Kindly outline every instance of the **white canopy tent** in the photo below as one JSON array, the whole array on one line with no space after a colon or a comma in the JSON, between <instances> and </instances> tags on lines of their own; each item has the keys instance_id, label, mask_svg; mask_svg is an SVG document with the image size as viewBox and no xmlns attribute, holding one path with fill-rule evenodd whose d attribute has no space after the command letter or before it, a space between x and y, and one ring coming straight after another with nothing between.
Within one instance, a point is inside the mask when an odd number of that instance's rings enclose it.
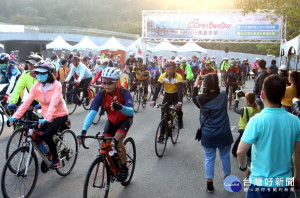
<instances>
[{"instance_id":1,"label":"white canopy tent","mask_svg":"<svg viewBox=\"0 0 300 198\"><path fill-rule=\"evenodd\" d=\"M0 44L0 48L4 49L4 45L2 44Z\"/></svg>"},{"instance_id":2,"label":"white canopy tent","mask_svg":"<svg viewBox=\"0 0 300 198\"><path fill-rule=\"evenodd\" d=\"M139 47L141 50L142 46L142 38L140 37L130 45L127 47L127 51L137 51ZM152 52L153 48L151 46L147 45L146 46L146 50Z\"/></svg>"},{"instance_id":3,"label":"white canopy tent","mask_svg":"<svg viewBox=\"0 0 300 198\"><path fill-rule=\"evenodd\" d=\"M127 48L120 43L115 37L112 37L101 46L99 48L102 50L116 51L120 50L123 51L127 51Z\"/></svg>"},{"instance_id":4,"label":"white canopy tent","mask_svg":"<svg viewBox=\"0 0 300 198\"><path fill-rule=\"evenodd\" d=\"M72 48L72 46L64 40L61 36L57 36L52 42L46 45L46 49L64 49L71 50Z\"/></svg>"},{"instance_id":5,"label":"white canopy tent","mask_svg":"<svg viewBox=\"0 0 300 198\"><path fill-rule=\"evenodd\" d=\"M280 48L281 64L286 64L290 69L294 69L298 70L298 65L300 54L300 35L298 35L298 36L291 40L281 45ZM281 59L284 58L284 61Z\"/></svg>"},{"instance_id":6,"label":"white canopy tent","mask_svg":"<svg viewBox=\"0 0 300 198\"><path fill-rule=\"evenodd\" d=\"M186 43L186 44L182 46L178 49L180 53L181 52L192 52L207 53L207 50L201 47L194 42L195 41L190 40L190 41Z\"/></svg>"},{"instance_id":7,"label":"white canopy tent","mask_svg":"<svg viewBox=\"0 0 300 198\"><path fill-rule=\"evenodd\" d=\"M72 47L73 50L85 50L87 49L98 50L100 49L99 46L98 46L91 40L90 39L88 36L85 36L81 41Z\"/></svg>"},{"instance_id":8,"label":"white canopy tent","mask_svg":"<svg viewBox=\"0 0 300 198\"><path fill-rule=\"evenodd\" d=\"M153 52L164 51L178 52L178 48L173 45L167 40L166 39L164 40L159 44L156 47L152 48L152 50Z\"/></svg>"}]
</instances>

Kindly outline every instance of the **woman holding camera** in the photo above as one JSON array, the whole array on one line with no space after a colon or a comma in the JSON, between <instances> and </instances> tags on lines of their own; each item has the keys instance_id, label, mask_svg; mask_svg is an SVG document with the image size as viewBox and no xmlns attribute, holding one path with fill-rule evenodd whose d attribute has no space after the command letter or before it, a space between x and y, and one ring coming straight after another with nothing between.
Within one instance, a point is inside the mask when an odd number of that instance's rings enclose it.
<instances>
[{"instance_id":1,"label":"woman holding camera","mask_svg":"<svg viewBox=\"0 0 300 198\"><path fill-rule=\"evenodd\" d=\"M203 146L205 154L205 167L207 182L207 192L213 192L214 190L213 182L214 174L214 168L216 153L217 148L218 148L222 164L223 173L225 178L231 174L230 152L233 139L231 132L228 114L227 113L227 97L225 91L220 91L219 85L218 78L217 74L207 74L204 79L202 84L203 88L203 94L198 95L198 89L197 85L199 84L200 76L197 77L194 88L193 93L193 101L196 106L200 109L200 122L202 131L201 140L201 145Z\"/></svg>"}]
</instances>

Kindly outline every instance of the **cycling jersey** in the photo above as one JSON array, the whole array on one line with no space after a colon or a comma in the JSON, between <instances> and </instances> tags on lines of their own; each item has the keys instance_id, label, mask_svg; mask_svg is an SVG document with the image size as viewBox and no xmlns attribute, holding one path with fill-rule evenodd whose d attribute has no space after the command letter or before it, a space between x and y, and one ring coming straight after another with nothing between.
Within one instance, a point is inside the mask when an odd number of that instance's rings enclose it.
<instances>
[{"instance_id":1,"label":"cycling jersey","mask_svg":"<svg viewBox=\"0 0 300 198\"><path fill-rule=\"evenodd\" d=\"M26 87L28 91L30 91L32 87L37 81L37 79L31 76L29 71L26 71L28 72L23 73L18 80L16 85L13 91L10 99L10 103L13 104L17 104L18 101L25 87Z\"/></svg>"},{"instance_id":2,"label":"cycling jersey","mask_svg":"<svg viewBox=\"0 0 300 198\"><path fill-rule=\"evenodd\" d=\"M143 67L134 66L132 72L132 78L136 78L137 80L141 81L145 80L149 78L149 71L146 65L141 66Z\"/></svg>"},{"instance_id":3,"label":"cycling jersey","mask_svg":"<svg viewBox=\"0 0 300 198\"><path fill-rule=\"evenodd\" d=\"M191 67L198 67L198 70L200 65L199 61L193 62L195 61L190 61L189 63Z\"/></svg>"},{"instance_id":4,"label":"cycling jersey","mask_svg":"<svg viewBox=\"0 0 300 198\"><path fill-rule=\"evenodd\" d=\"M155 72L155 76L157 76L161 75L161 71L160 73L158 66L155 65L155 67L153 67L150 65L149 67L148 65L148 69L150 72L151 76L154 76L154 72Z\"/></svg>"},{"instance_id":5,"label":"cycling jersey","mask_svg":"<svg viewBox=\"0 0 300 198\"><path fill-rule=\"evenodd\" d=\"M129 58L128 58L125 64L126 65L130 66L128 67L136 66L136 60L134 57L132 60Z\"/></svg>"},{"instance_id":6,"label":"cycling jersey","mask_svg":"<svg viewBox=\"0 0 300 198\"><path fill-rule=\"evenodd\" d=\"M71 70L68 75L68 76L65 81L69 81L74 74L76 73L79 77L77 80L79 82L84 79L92 78L92 74L89 70L84 64L80 62L78 66L76 67L72 65Z\"/></svg>"},{"instance_id":7,"label":"cycling jersey","mask_svg":"<svg viewBox=\"0 0 300 198\"><path fill-rule=\"evenodd\" d=\"M217 70L212 69L212 68L208 70L205 68L200 70L200 75L214 74L218 73L215 71Z\"/></svg>"},{"instance_id":8,"label":"cycling jersey","mask_svg":"<svg viewBox=\"0 0 300 198\"><path fill-rule=\"evenodd\" d=\"M221 70L226 70L230 67L230 63L227 61L228 62L224 61L223 62L221 66Z\"/></svg>"},{"instance_id":9,"label":"cycling jersey","mask_svg":"<svg viewBox=\"0 0 300 198\"><path fill-rule=\"evenodd\" d=\"M170 93L174 93L178 91L178 85L176 84L181 83L183 82L182 77L180 74L176 73L175 74L175 78L173 78L170 80L167 76L166 78L166 73L162 73L164 74L161 74L158 80L158 82L162 83L164 88L165 92Z\"/></svg>"},{"instance_id":10,"label":"cycling jersey","mask_svg":"<svg viewBox=\"0 0 300 198\"><path fill-rule=\"evenodd\" d=\"M183 79L184 77L184 73L185 73L183 69L180 68L175 71L182 76Z\"/></svg>"},{"instance_id":11,"label":"cycling jersey","mask_svg":"<svg viewBox=\"0 0 300 198\"><path fill-rule=\"evenodd\" d=\"M192 71L191 66L188 64L187 63L185 67L182 65L180 65L180 69L181 67L185 72L185 77L183 77L183 79L192 80L194 76L193 72Z\"/></svg>"},{"instance_id":12,"label":"cycling jersey","mask_svg":"<svg viewBox=\"0 0 300 198\"><path fill-rule=\"evenodd\" d=\"M229 67L226 72L227 76L227 82L237 82L235 81L239 80L239 74L240 76L239 69L236 65L234 68Z\"/></svg>"}]
</instances>

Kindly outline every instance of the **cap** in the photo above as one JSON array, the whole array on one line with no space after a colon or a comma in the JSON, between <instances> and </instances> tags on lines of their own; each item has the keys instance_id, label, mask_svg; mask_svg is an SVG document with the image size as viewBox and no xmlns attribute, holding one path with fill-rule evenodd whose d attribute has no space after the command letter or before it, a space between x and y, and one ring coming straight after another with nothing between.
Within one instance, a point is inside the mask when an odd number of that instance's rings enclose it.
<instances>
[{"instance_id":1,"label":"cap","mask_svg":"<svg viewBox=\"0 0 300 198\"><path fill-rule=\"evenodd\" d=\"M279 69L282 70L287 70L287 66L285 65L281 65Z\"/></svg>"},{"instance_id":2,"label":"cap","mask_svg":"<svg viewBox=\"0 0 300 198\"><path fill-rule=\"evenodd\" d=\"M48 70L44 68L37 68L32 71L37 72L45 73L49 71Z\"/></svg>"},{"instance_id":3,"label":"cap","mask_svg":"<svg viewBox=\"0 0 300 198\"><path fill-rule=\"evenodd\" d=\"M33 59L28 59L30 60L26 60L26 63L30 63L30 64L34 65L38 62L37 61Z\"/></svg>"},{"instance_id":4,"label":"cap","mask_svg":"<svg viewBox=\"0 0 300 198\"><path fill-rule=\"evenodd\" d=\"M254 59L257 60L261 60L258 58Z\"/></svg>"}]
</instances>

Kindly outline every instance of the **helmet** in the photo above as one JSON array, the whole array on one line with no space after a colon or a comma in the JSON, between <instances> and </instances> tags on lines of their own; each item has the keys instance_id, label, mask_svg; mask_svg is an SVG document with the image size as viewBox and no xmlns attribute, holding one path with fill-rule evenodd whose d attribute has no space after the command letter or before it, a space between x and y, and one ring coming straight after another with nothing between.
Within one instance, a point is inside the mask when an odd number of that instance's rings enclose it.
<instances>
[{"instance_id":1,"label":"helmet","mask_svg":"<svg viewBox=\"0 0 300 198\"><path fill-rule=\"evenodd\" d=\"M239 58L236 58L236 61L240 61Z\"/></svg>"},{"instance_id":2,"label":"helmet","mask_svg":"<svg viewBox=\"0 0 300 198\"><path fill-rule=\"evenodd\" d=\"M110 61L106 58L103 60L101 60L101 64L103 65L107 65L109 62Z\"/></svg>"},{"instance_id":3,"label":"helmet","mask_svg":"<svg viewBox=\"0 0 300 198\"><path fill-rule=\"evenodd\" d=\"M0 56L0 63L6 63L10 60L10 56L6 53L2 53Z\"/></svg>"},{"instance_id":4,"label":"helmet","mask_svg":"<svg viewBox=\"0 0 300 198\"><path fill-rule=\"evenodd\" d=\"M231 57L231 60L234 60L234 57Z\"/></svg>"},{"instance_id":5,"label":"helmet","mask_svg":"<svg viewBox=\"0 0 300 198\"><path fill-rule=\"evenodd\" d=\"M150 63L156 63L156 58L155 60L154 58L150 60Z\"/></svg>"},{"instance_id":6,"label":"helmet","mask_svg":"<svg viewBox=\"0 0 300 198\"><path fill-rule=\"evenodd\" d=\"M174 61L172 60L168 60L169 61L166 61L165 65L166 69L168 67L175 67L176 66Z\"/></svg>"},{"instance_id":7,"label":"helmet","mask_svg":"<svg viewBox=\"0 0 300 198\"><path fill-rule=\"evenodd\" d=\"M181 60L181 63L186 63L187 61L185 57L184 56Z\"/></svg>"},{"instance_id":8,"label":"helmet","mask_svg":"<svg viewBox=\"0 0 300 198\"><path fill-rule=\"evenodd\" d=\"M34 54L32 55L31 55L27 58L26 63L30 63L34 65L38 62L39 62L43 59L39 56L40 55Z\"/></svg>"},{"instance_id":9,"label":"helmet","mask_svg":"<svg viewBox=\"0 0 300 198\"><path fill-rule=\"evenodd\" d=\"M46 61L42 60L40 61L34 65L36 66L36 69L32 70L35 72L46 72L53 73L54 75L55 71L55 68L54 63L53 63L49 61Z\"/></svg>"},{"instance_id":10,"label":"helmet","mask_svg":"<svg viewBox=\"0 0 300 198\"><path fill-rule=\"evenodd\" d=\"M137 57L136 61L137 59L137 62L143 62L143 58L141 57Z\"/></svg>"},{"instance_id":11,"label":"helmet","mask_svg":"<svg viewBox=\"0 0 300 198\"><path fill-rule=\"evenodd\" d=\"M243 59L243 62L246 62L247 60L248 59Z\"/></svg>"},{"instance_id":12,"label":"helmet","mask_svg":"<svg viewBox=\"0 0 300 198\"><path fill-rule=\"evenodd\" d=\"M79 57L75 55L75 56L72 57L72 61L79 60Z\"/></svg>"},{"instance_id":13,"label":"helmet","mask_svg":"<svg viewBox=\"0 0 300 198\"><path fill-rule=\"evenodd\" d=\"M212 59L215 59L215 56L212 56Z\"/></svg>"},{"instance_id":14,"label":"helmet","mask_svg":"<svg viewBox=\"0 0 300 198\"><path fill-rule=\"evenodd\" d=\"M180 59L175 59L175 63L176 65L181 63Z\"/></svg>"},{"instance_id":15,"label":"helmet","mask_svg":"<svg viewBox=\"0 0 300 198\"><path fill-rule=\"evenodd\" d=\"M195 55L193 55L192 58L197 58L197 56Z\"/></svg>"},{"instance_id":16,"label":"helmet","mask_svg":"<svg viewBox=\"0 0 300 198\"><path fill-rule=\"evenodd\" d=\"M230 65L230 67L235 66L235 62L231 62Z\"/></svg>"},{"instance_id":17,"label":"helmet","mask_svg":"<svg viewBox=\"0 0 300 198\"><path fill-rule=\"evenodd\" d=\"M256 60L261 60L257 57L255 60L258 61Z\"/></svg>"},{"instance_id":18,"label":"helmet","mask_svg":"<svg viewBox=\"0 0 300 198\"><path fill-rule=\"evenodd\" d=\"M224 60L228 60L227 56L225 59L224 57Z\"/></svg>"},{"instance_id":19,"label":"helmet","mask_svg":"<svg viewBox=\"0 0 300 198\"><path fill-rule=\"evenodd\" d=\"M135 56L135 53L134 52L130 52L129 55L130 56Z\"/></svg>"},{"instance_id":20,"label":"helmet","mask_svg":"<svg viewBox=\"0 0 300 198\"><path fill-rule=\"evenodd\" d=\"M212 62L210 60L206 60L205 63L206 64L210 64Z\"/></svg>"},{"instance_id":21,"label":"helmet","mask_svg":"<svg viewBox=\"0 0 300 198\"><path fill-rule=\"evenodd\" d=\"M117 80L120 79L120 70L113 67L108 67L104 69L102 73L102 77L105 78L109 78Z\"/></svg>"}]
</instances>

